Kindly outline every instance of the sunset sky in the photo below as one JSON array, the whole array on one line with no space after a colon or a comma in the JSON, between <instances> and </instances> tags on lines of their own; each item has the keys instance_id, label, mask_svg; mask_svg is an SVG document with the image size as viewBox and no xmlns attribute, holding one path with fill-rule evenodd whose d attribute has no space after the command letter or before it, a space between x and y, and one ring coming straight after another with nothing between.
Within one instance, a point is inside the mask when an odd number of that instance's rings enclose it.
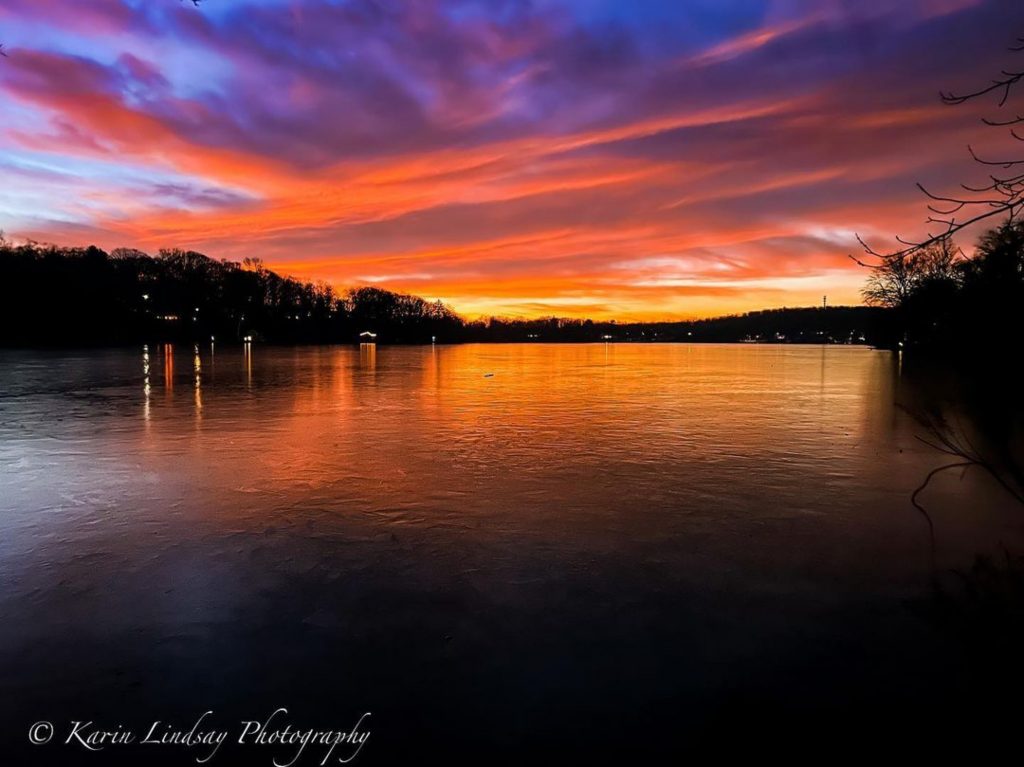
<instances>
[{"instance_id":1,"label":"sunset sky","mask_svg":"<svg viewBox=\"0 0 1024 767\"><path fill-rule=\"evenodd\" d=\"M193 248L216 258L260 257L277 271L338 286L370 284L445 300L463 314L587 316L624 319L685 318L788 305L858 303L864 272L846 257L857 250L855 231L884 244L892 234L921 235L926 211L915 180L943 189L979 176L965 152L968 141L985 147L984 105L949 107L939 102L938 91L982 85L1017 56L1005 50L1024 29L1020 0L334 0L206 0L199 8L174 0L1 0L0 104L0 225L10 237L80 245Z\"/></svg>"}]
</instances>

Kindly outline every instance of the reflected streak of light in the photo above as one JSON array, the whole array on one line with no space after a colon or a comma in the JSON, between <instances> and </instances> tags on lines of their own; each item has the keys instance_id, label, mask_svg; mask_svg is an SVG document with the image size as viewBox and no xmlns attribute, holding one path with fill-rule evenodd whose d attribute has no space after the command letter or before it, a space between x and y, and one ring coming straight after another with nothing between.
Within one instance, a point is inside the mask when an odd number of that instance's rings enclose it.
<instances>
[{"instance_id":1,"label":"reflected streak of light","mask_svg":"<svg viewBox=\"0 0 1024 767\"><path fill-rule=\"evenodd\" d=\"M148 345L143 345L143 389L144 396L143 407L143 415L146 422L150 421L150 402L151 394L150 371L150 358Z\"/></svg>"},{"instance_id":2,"label":"reflected streak of light","mask_svg":"<svg viewBox=\"0 0 1024 767\"><path fill-rule=\"evenodd\" d=\"M194 358L193 362L194 372L194 399L197 419L201 415L202 403L201 391L202 375L202 365L198 343L194 347Z\"/></svg>"},{"instance_id":3,"label":"reflected streak of light","mask_svg":"<svg viewBox=\"0 0 1024 767\"><path fill-rule=\"evenodd\" d=\"M164 344L164 385L167 398L170 399L173 393L174 363L173 348L173 344Z\"/></svg>"},{"instance_id":4,"label":"reflected streak of light","mask_svg":"<svg viewBox=\"0 0 1024 767\"><path fill-rule=\"evenodd\" d=\"M371 371L376 371L376 343L360 343L360 366Z\"/></svg>"},{"instance_id":5,"label":"reflected streak of light","mask_svg":"<svg viewBox=\"0 0 1024 767\"><path fill-rule=\"evenodd\" d=\"M819 390L822 396L822 400L823 402L826 389L825 379L826 375L826 346L822 344L821 353L819 377Z\"/></svg>"}]
</instances>

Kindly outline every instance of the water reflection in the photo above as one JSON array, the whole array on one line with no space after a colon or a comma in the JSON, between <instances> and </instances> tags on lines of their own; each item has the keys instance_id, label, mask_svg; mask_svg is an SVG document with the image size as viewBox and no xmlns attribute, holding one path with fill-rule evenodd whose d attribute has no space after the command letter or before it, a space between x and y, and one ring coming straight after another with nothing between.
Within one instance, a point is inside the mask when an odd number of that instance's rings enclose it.
<instances>
[{"instance_id":1,"label":"water reflection","mask_svg":"<svg viewBox=\"0 0 1024 767\"><path fill-rule=\"evenodd\" d=\"M163 344L164 368L164 380L165 396L169 401L173 395L174 381L174 349L173 344Z\"/></svg>"},{"instance_id":2,"label":"water reflection","mask_svg":"<svg viewBox=\"0 0 1024 767\"><path fill-rule=\"evenodd\" d=\"M365 343L360 343L359 350L360 367L369 371L376 370L377 350L377 345L374 343Z\"/></svg>"},{"instance_id":3,"label":"water reflection","mask_svg":"<svg viewBox=\"0 0 1024 767\"><path fill-rule=\"evenodd\" d=\"M928 678L918 632L903 647L890 638L907 620L906 600L928 585L928 533L909 501L910 492L943 459L918 440L918 424L897 406L898 357L857 348L616 344L388 347L373 346L283 349L224 347L213 379L213 359L192 348L193 396L150 403L150 349L142 352L145 425L136 418L139 381L138 350L45 358L12 353L0 365L0 473L6 514L0 516L0 618L0 674L11 702L41 721L62 703L78 712L85 696L126 709L160 705L153 718L194 714L195 700L218 702L218 712L251 716L254 698L273 706L379 705L396 733L414 720L428 727L472 718L475 730L492 737L515 715L530 724L582 707L613 722L629 702L644 713L660 700L675 723L690 721L671 701L699 707L729 697L738 679L755 679L759 701L786 690L795 663L808 687L856 668L901 691ZM959 567L995 542L1023 544L1018 514L980 476L940 477L928 507L937 527L937 567ZM173 349L162 349L165 389L173 390ZM478 705L481 689L500 691L501 711ZM860 645L886 636L885 651L864 659ZM294 668L312 672L296 683ZM431 691L410 700L411 688Z\"/></svg>"},{"instance_id":4,"label":"water reflection","mask_svg":"<svg viewBox=\"0 0 1024 767\"><path fill-rule=\"evenodd\" d=\"M201 389L202 383L202 363L199 351L199 347L196 343L193 350L194 391L194 403L197 420L200 416L202 407L202 393Z\"/></svg>"},{"instance_id":5,"label":"water reflection","mask_svg":"<svg viewBox=\"0 0 1024 767\"><path fill-rule=\"evenodd\" d=\"M150 358L148 345L144 345L142 358L143 380L143 389L144 397L143 410L144 420L148 422L150 418L150 409L151 405L150 401L151 395L150 368Z\"/></svg>"}]
</instances>

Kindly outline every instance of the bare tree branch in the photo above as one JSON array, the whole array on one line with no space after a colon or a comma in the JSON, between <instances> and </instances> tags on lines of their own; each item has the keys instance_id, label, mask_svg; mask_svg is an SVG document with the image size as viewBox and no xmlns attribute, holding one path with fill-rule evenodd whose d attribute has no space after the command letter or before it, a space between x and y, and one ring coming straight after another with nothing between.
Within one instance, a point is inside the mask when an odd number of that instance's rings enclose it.
<instances>
[{"instance_id":1,"label":"bare tree branch","mask_svg":"<svg viewBox=\"0 0 1024 767\"><path fill-rule=\"evenodd\" d=\"M930 214L926 219L926 223L939 226L942 230L935 232L929 231L923 240L913 241L897 236L896 240L902 247L893 252L885 254L868 245L860 235L856 238L867 255L881 261L877 264L870 264L851 256L854 261L863 266L880 267L887 258L902 258L926 249L979 222L1002 216L1014 221L1024 210L1024 174L994 175L989 173L989 183L980 185L961 183L960 188L966 195L935 194L918 182L917 187L931 202L926 206ZM958 105L993 94L998 96L997 107L1005 106L1018 85L1024 80L1024 71L1006 69L988 85L966 93L943 92L939 94L944 103ZM968 151L973 160L981 166L1009 170L1024 166L1024 158L991 159L979 156L972 146L968 145ZM1012 140L1024 142L1024 134L1017 132L1014 126L1024 124L1024 115L1018 110L1011 119L982 119L983 124L992 127L1008 128ZM1010 51L1024 52L1024 38L1020 38Z\"/></svg>"},{"instance_id":2,"label":"bare tree branch","mask_svg":"<svg viewBox=\"0 0 1024 767\"><path fill-rule=\"evenodd\" d=\"M993 81L991 85L965 94L955 94L951 92L940 92L940 96L945 103L953 105L958 105L994 92L1003 91L998 105L1001 107L1005 105L1012 89L1024 76L1024 72L1009 72L1005 70L1001 72L1002 77ZM1014 47L1011 51L1021 49Z\"/></svg>"}]
</instances>

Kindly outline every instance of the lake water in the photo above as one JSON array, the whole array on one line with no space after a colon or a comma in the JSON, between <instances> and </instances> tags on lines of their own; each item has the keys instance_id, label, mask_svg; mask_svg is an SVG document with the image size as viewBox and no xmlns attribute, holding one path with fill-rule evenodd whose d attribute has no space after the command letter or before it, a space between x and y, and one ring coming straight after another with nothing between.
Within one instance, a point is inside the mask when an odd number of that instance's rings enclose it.
<instances>
[{"instance_id":1,"label":"lake water","mask_svg":"<svg viewBox=\"0 0 1024 767\"><path fill-rule=\"evenodd\" d=\"M891 353L853 347L610 344L295 348L185 347L73 352L0 352L0 670L4 740L21 746L32 722L83 719L139 727L155 718L187 726L208 709L222 725L260 718L283 706L296 724L345 727L369 710L371 736L354 763L403 764L462 758L498 765L526 756L678 754L746 727L792 736L795 721L861 732L947 693L971 672L956 644L923 615L932 569L927 523L908 501L912 491L945 457L916 439L922 429L899 407L915 397ZM968 567L975 554L1024 544L1020 515L984 476L940 475L924 497L936 530L935 568ZM144 763L115 749L98 757L57 743L30 749L32 764ZM226 751L213 764L270 764L269 752ZM144 764L189 764L195 753L152 749Z\"/></svg>"}]
</instances>

